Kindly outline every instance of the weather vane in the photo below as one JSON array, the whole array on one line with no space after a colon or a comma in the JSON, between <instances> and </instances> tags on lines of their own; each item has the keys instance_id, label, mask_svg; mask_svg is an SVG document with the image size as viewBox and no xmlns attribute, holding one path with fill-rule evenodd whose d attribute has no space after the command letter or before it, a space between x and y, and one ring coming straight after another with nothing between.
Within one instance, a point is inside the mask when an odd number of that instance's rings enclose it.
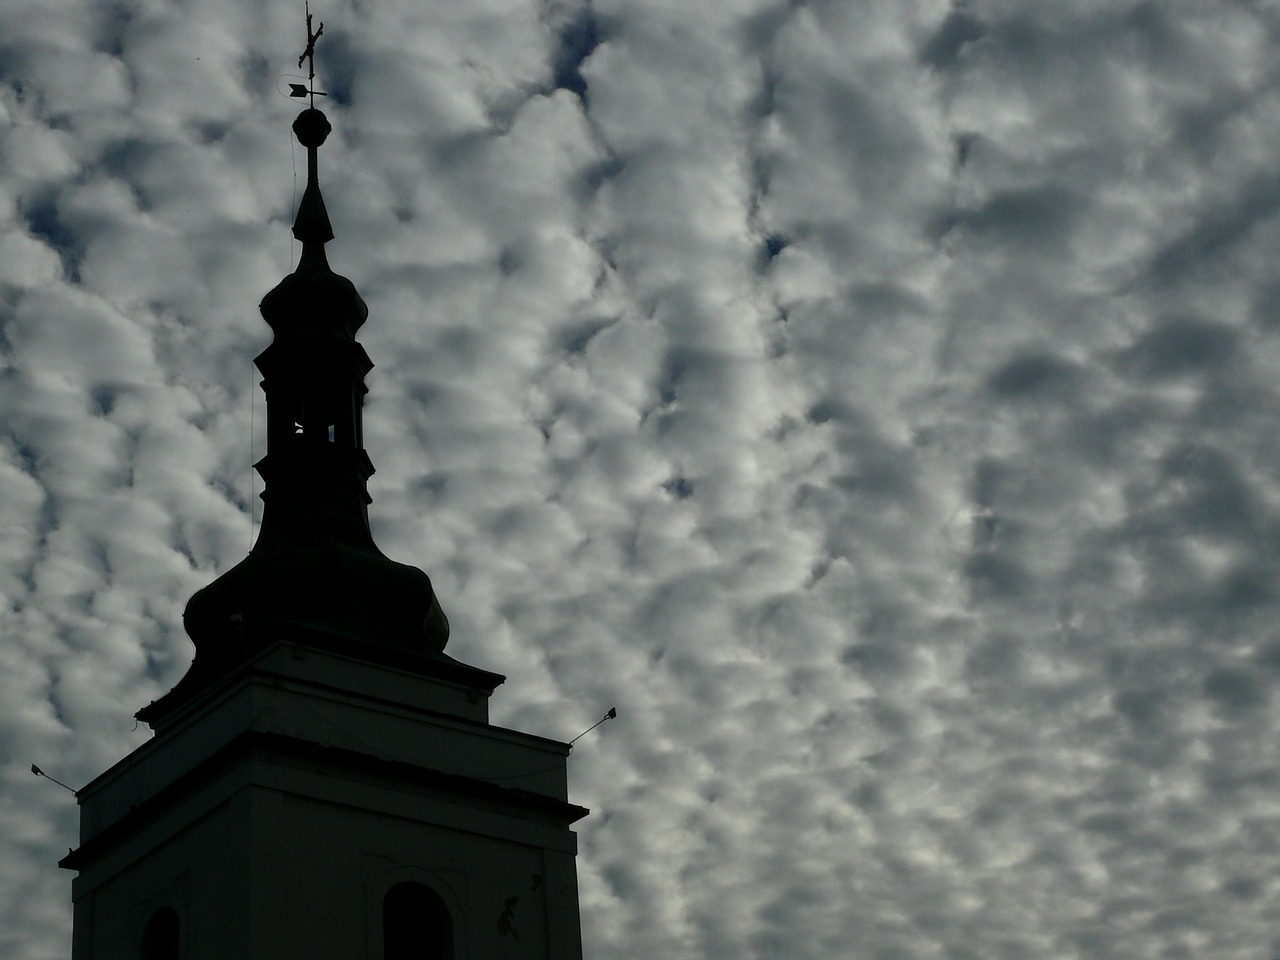
<instances>
[{"instance_id":1,"label":"weather vane","mask_svg":"<svg viewBox=\"0 0 1280 960\"><path fill-rule=\"evenodd\" d=\"M314 89L314 83L315 71L314 66L315 44L323 32L324 25L322 21L317 29L313 34L312 29L312 16L309 11L309 2L305 6L306 12L307 46L298 61L298 68L302 67L304 61L309 61L308 86L296 83L290 83L290 96L296 98L310 97L312 107L314 108L314 97L318 95L325 97L325 93Z\"/></svg>"}]
</instances>

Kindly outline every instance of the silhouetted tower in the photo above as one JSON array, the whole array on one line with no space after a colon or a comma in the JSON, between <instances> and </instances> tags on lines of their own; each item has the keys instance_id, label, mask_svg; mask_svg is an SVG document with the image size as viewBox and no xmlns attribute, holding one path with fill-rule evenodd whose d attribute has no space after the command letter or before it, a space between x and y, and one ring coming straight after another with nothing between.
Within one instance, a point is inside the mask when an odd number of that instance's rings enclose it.
<instances>
[{"instance_id":1,"label":"silhouetted tower","mask_svg":"<svg viewBox=\"0 0 1280 960\"><path fill-rule=\"evenodd\" d=\"M256 358L268 406L268 454L256 465L265 482L262 529L250 556L191 598L183 618L197 654L178 686L136 714L156 731L154 738L79 791L82 843L60 863L74 871L74 960L276 960L285 957L578 960L581 953L572 823L587 812L567 802L567 745L490 725L487 699L504 677L460 663L443 652L450 631L426 573L386 558L373 542L367 518L367 481L374 469L363 447L362 403L371 362L355 336L368 311L352 283L329 269L324 245L333 235L317 179L317 153L331 129L326 117L312 106L292 126L308 154L308 181L293 230L303 249L297 268L261 301L274 342Z\"/></svg>"}]
</instances>

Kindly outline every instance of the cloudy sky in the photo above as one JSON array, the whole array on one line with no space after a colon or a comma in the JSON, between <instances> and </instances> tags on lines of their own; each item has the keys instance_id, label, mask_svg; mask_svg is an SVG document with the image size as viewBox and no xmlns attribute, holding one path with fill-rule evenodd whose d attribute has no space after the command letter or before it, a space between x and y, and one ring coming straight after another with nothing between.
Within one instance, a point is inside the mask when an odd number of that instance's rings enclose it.
<instances>
[{"instance_id":1,"label":"cloudy sky","mask_svg":"<svg viewBox=\"0 0 1280 960\"><path fill-rule=\"evenodd\" d=\"M1280 590L1280 4L1270 0L319 0L318 77L335 131L320 155L336 269L355 280L372 312L360 337L376 363L366 415L375 533L385 553L428 570L454 627L449 653L510 677L493 702L496 722L568 740L616 704L620 716L579 743L570 762L573 799L594 811L578 828L586 960L1254 959L1278 955ZM0 958L50 960L69 955L70 875L53 864L76 840L75 800L28 765L79 786L149 737L131 714L177 682L193 653L180 622L187 597L245 555L256 530L264 406L250 359L270 341L256 304L298 255L288 229L306 168L289 130L304 26L295 0L3 0L0 30Z\"/></svg>"}]
</instances>

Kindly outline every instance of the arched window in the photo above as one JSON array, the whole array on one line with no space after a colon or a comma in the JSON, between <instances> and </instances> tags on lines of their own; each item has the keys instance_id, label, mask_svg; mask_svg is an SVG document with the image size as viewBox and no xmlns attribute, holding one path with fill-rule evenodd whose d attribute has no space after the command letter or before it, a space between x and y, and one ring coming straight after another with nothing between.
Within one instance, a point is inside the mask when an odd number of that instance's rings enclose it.
<instances>
[{"instance_id":1,"label":"arched window","mask_svg":"<svg viewBox=\"0 0 1280 960\"><path fill-rule=\"evenodd\" d=\"M447 907L438 895L421 883L401 882L392 887L387 893L383 903L383 926L384 960L454 960L452 923Z\"/></svg>"},{"instance_id":2,"label":"arched window","mask_svg":"<svg viewBox=\"0 0 1280 960\"><path fill-rule=\"evenodd\" d=\"M152 915L143 933L139 953L139 960L179 960L180 954L179 920L176 912L172 907L163 906Z\"/></svg>"}]
</instances>

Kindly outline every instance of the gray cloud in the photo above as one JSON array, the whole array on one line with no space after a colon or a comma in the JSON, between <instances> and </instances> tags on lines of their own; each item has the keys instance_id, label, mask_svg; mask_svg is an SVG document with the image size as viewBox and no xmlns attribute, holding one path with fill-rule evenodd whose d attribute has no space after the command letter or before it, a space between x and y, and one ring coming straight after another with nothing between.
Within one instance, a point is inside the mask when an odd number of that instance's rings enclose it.
<instances>
[{"instance_id":1,"label":"gray cloud","mask_svg":"<svg viewBox=\"0 0 1280 960\"><path fill-rule=\"evenodd\" d=\"M614 5L597 3L352 4L329 9L317 66L335 131L320 160L337 236L329 256L371 304L362 339L375 362L366 417L376 535L388 554L429 570L454 627L452 654L510 675L494 704L497 721L567 740L616 704L621 715L574 749L572 794L594 812L581 823L579 868L587 957L873 956L1254 957L1280 948L1268 910L1280 833L1274 815L1278 487L1276 362L1275 17L1240 5L1055 3ZM80 784L145 740L130 715L180 677L192 652L179 620L188 596L246 553L253 533L264 412L250 358L269 340L255 305L297 257L287 231L303 162L288 134L300 23L291 4L41 5L14 0L0 13L0 592L0 745L0 952L20 960L67 952L68 881L49 865L75 838L74 804L28 765Z\"/></svg>"}]
</instances>

